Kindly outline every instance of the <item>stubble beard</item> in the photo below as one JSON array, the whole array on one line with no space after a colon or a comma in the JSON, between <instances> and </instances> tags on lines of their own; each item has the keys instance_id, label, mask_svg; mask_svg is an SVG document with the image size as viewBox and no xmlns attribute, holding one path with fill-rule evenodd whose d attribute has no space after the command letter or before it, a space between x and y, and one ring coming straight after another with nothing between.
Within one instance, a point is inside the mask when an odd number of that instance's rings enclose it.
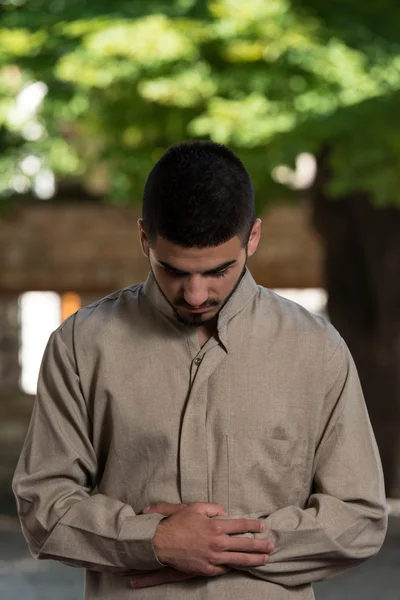
<instances>
[{"instance_id":1,"label":"stubble beard","mask_svg":"<svg viewBox=\"0 0 400 600\"><path fill-rule=\"evenodd\" d=\"M216 323L218 315L233 295L237 289L246 271L247 253L246 254L246 260L241 273L232 290L221 304L216 314L209 318L205 318L200 314L194 314L189 318L187 318L178 313L175 307L166 296L160 286L156 278L150 263L150 270L161 293L172 309L175 317L177 321L186 326L195 328L204 327Z\"/></svg>"}]
</instances>

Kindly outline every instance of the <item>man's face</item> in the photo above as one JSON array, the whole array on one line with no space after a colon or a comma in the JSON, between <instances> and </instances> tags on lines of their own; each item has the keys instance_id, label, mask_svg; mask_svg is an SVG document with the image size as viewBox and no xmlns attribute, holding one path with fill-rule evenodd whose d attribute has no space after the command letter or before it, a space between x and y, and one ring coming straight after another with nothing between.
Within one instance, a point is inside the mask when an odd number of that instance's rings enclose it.
<instances>
[{"instance_id":1,"label":"man's face","mask_svg":"<svg viewBox=\"0 0 400 600\"><path fill-rule=\"evenodd\" d=\"M189 326L203 326L210 322L219 312L238 284L243 273L247 257L254 252L258 244L260 223L257 219L253 228L248 245L244 248L239 237L235 236L225 243L218 246L205 248L184 248L174 244L159 236L149 249L146 235L140 221L139 225L143 252L148 256L153 274L161 291L174 310L179 320Z\"/></svg>"}]
</instances>

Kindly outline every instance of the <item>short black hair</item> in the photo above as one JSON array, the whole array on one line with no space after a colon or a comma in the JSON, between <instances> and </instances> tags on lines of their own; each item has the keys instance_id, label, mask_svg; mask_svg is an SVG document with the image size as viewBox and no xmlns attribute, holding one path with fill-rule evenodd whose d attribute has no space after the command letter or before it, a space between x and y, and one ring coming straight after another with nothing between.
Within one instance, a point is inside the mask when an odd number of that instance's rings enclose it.
<instances>
[{"instance_id":1,"label":"short black hair","mask_svg":"<svg viewBox=\"0 0 400 600\"><path fill-rule=\"evenodd\" d=\"M143 200L143 216L144 226L150 245L158 235L179 246L205 248L219 245L238 235L241 239L243 246L247 244L255 218L254 190L250 176L241 161L229 148L214 142L197 140L184 142L171 146L151 170L145 185Z\"/></svg>"}]
</instances>

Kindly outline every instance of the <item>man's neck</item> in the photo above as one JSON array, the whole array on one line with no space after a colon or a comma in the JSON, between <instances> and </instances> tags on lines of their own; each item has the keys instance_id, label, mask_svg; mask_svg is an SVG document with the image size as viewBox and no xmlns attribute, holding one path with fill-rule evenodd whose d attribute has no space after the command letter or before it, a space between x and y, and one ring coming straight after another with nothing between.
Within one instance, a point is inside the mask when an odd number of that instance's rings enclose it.
<instances>
[{"instance_id":1,"label":"man's neck","mask_svg":"<svg viewBox=\"0 0 400 600\"><path fill-rule=\"evenodd\" d=\"M199 343L201 348L205 345L209 338L215 333L216 333L216 325L217 324L213 323L198 328L197 332L198 334Z\"/></svg>"}]
</instances>

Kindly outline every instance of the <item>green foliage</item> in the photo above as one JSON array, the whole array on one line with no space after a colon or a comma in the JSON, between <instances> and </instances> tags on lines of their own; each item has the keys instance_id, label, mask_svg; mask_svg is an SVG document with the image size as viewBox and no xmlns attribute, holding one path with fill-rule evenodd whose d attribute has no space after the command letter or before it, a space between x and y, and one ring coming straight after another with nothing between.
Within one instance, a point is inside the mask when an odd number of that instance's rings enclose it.
<instances>
[{"instance_id":1,"label":"green foliage","mask_svg":"<svg viewBox=\"0 0 400 600\"><path fill-rule=\"evenodd\" d=\"M170 1L78 0L2 0L3 14L0 31L0 175L3 189L12 189L14 179L22 190L22 176L33 182L36 174L25 174L21 165L27 156L39 157L42 169L52 169L57 177L80 176L87 188L104 191L112 201L139 201L147 172L168 145L189 137L207 138L230 145L245 161L253 177L260 206L285 191L270 176L277 165L294 165L296 156L303 151L317 154L327 146L331 152L332 180L329 193L339 196L356 189L370 192L377 205L400 203L397 191L400 187L400 37L400 11L395 0L368 1L336 0L326 4L315 0L180 0ZM33 82L42 101L28 99Z\"/></svg>"}]
</instances>

